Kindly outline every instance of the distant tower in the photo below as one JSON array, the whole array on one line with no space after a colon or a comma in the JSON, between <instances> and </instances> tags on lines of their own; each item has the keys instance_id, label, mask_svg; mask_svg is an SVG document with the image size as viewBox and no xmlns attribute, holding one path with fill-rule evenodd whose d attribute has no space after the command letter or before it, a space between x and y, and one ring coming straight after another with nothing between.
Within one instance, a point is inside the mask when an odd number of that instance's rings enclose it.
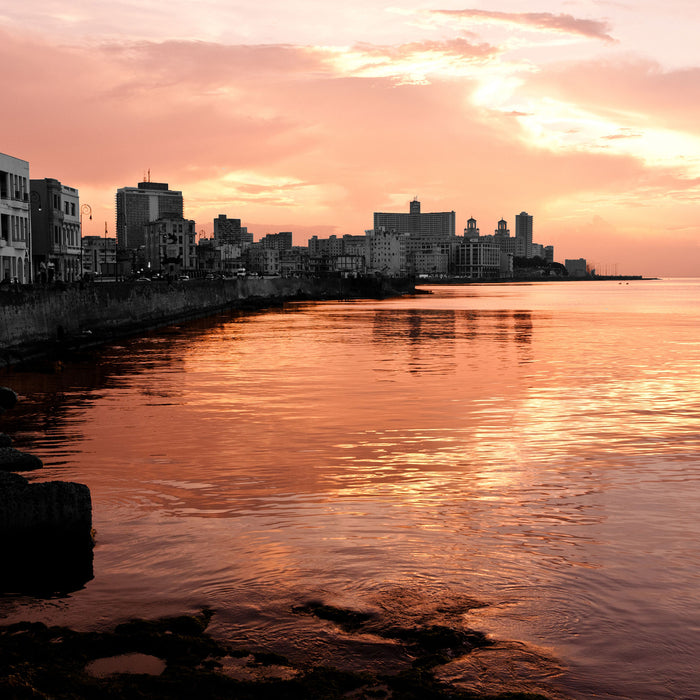
<instances>
[{"instance_id":1,"label":"distant tower","mask_svg":"<svg viewBox=\"0 0 700 700\"><path fill-rule=\"evenodd\" d=\"M410 208L409 213L412 214L419 214L421 213L420 208L420 201L416 198L410 202Z\"/></svg>"},{"instance_id":2,"label":"distant tower","mask_svg":"<svg viewBox=\"0 0 700 700\"><path fill-rule=\"evenodd\" d=\"M506 220L502 219L498 222L497 228L494 233L498 237L510 237L510 232L508 228L507 229L507 224Z\"/></svg>"},{"instance_id":3,"label":"distant tower","mask_svg":"<svg viewBox=\"0 0 700 700\"><path fill-rule=\"evenodd\" d=\"M520 242L520 249L524 257L528 258L532 257L533 223L533 217L524 211L516 216L515 238Z\"/></svg>"},{"instance_id":4,"label":"distant tower","mask_svg":"<svg viewBox=\"0 0 700 700\"><path fill-rule=\"evenodd\" d=\"M467 221L467 226L464 230L464 237L470 239L479 237L480 233L477 227L477 221L472 217Z\"/></svg>"}]
</instances>

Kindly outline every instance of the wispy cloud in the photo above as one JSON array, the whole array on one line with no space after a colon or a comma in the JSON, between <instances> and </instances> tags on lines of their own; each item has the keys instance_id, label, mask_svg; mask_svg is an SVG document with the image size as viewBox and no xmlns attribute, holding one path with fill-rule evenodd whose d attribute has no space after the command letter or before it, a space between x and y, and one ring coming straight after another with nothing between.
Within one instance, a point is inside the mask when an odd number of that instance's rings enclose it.
<instances>
[{"instance_id":1,"label":"wispy cloud","mask_svg":"<svg viewBox=\"0 0 700 700\"><path fill-rule=\"evenodd\" d=\"M485 43L473 44L461 38L451 40L414 42L392 46L383 46L359 43L350 48L332 50L328 58L341 73L358 77L381 77L394 79L403 84L413 83L422 84L429 82L430 76L444 78L472 76L486 64L499 55L499 49Z\"/></svg>"},{"instance_id":2,"label":"wispy cloud","mask_svg":"<svg viewBox=\"0 0 700 700\"><path fill-rule=\"evenodd\" d=\"M610 34L610 27L606 21L578 18L568 14L555 14L546 12L528 13L513 13L473 9L466 9L462 10L432 10L431 14L452 17L472 22L495 23L502 23L527 27L542 31L553 32L561 34L574 35L611 42L616 41Z\"/></svg>"}]
</instances>

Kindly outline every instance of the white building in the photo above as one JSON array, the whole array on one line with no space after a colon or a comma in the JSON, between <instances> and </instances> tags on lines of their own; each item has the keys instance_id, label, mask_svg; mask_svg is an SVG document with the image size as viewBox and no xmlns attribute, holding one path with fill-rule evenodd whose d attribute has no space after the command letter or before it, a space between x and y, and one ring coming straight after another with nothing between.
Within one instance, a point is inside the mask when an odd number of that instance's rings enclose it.
<instances>
[{"instance_id":1,"label":"white building","mask_svg":"<svg viewBox=\"0 0 700 700\"><path fill-rule=\"evenodd\" d=\"M366 231L369 241L370 257L368 271L390 276L401 276L406 274L406 247L407 235L380 229Z\"/></svg>"},{"instance_id":2,"label":"white building","mask_svg":"<svg viewBox=\"0 0 700 700\"><path fill-rule=\"evenodd\" d=\"M31 232L29 202L29 162L0 153L0 282L15 280L20 283L28 283L32 281L31 268Z\"/></svg>"}]
</instances>

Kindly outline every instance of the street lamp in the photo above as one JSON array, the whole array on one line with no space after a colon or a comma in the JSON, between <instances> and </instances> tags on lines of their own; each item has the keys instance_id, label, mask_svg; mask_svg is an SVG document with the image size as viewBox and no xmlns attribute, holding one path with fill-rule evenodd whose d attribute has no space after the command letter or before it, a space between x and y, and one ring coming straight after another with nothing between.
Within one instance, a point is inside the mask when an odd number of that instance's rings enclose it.
<instances>
[{"instance_id":1,"label":"street lamp","mask_svg":"<svg viewBox=\"0 0 700 700\"><path fill-rule=\"evenodd\" d=\"M92 220L92 212L90 204L83 203L80 208L80 277L82 278L84 274L83 261L83 214L89 214L89 219Z\"/></svg>"}]
</instances>

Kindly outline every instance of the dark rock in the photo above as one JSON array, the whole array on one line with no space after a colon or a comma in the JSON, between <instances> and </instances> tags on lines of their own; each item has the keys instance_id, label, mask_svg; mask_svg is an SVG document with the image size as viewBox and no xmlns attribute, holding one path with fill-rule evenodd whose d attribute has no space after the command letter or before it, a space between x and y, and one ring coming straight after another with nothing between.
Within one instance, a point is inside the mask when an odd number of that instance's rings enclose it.
<instances>
[{"instance_id":1,"label":"dark rock","mask_svg":"<svg viewBox=\"0 0 700 700\"><path fill-rule=\"evenodd\" d=\"M9 446L0 446L0 471L30 471L43 468L43 463L39 458L33 455L19 451Z\"/></svg>"},{"instance_id":2,"label":"dark rock","mask_svg":"<svg viewBox=\"0 0 700 700\"><path fill-rule=\"evenodd\" d=\"M4 433L0 433L0 447L11 447L12 443L12 439L8 435Z\"/></svg>"},{"instance_id":3,"label":"dark rock","mask_svg":"<svg viewBox=\"0 0 700 700\"><path fill-rule=\"evenodd\" d=\"M68 482L47 482L30 484L23 476L0 470L0 540L3 544L0 560L0 592L42 593L65 592L78 589L93 577L92 564L93 560L92 511L90 491L86 485Z\"/></svg>"},{"instance_id":4,"label":"dark rock","mask_svg":"<svg viewBox=\"0 0 700 700\"><path fill-rule=\"evenodd\" d=\"M11 389L7 387L0 387L0 414L7 410L11 409L17 404L18 398L16 393Z\"/></svg>"}]
</instances>

